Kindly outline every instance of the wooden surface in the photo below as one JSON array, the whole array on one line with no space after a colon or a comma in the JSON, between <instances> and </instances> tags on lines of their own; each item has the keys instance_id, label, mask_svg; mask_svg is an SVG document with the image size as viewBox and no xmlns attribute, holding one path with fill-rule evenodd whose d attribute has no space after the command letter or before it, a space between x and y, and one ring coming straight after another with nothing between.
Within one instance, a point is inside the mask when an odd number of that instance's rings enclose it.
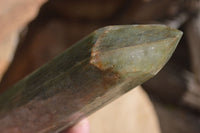
<instances>
[{"instance_id":1,"label":"wooden surface","mask_svg":"<svg viewBox=\"0 0 200 133\"><path fill-rule=\"evenodd\" d=\"M9 65L12 60L18 40L18 37L20 32L28 23L31 20L37 15L40 6L48 0L46 0L0 0L0 47L0 77L3 75L6 70L5 68ZM1 77L0 80L1 82Z\"/></svg>"},{"instance_id":2,"label":"wooden surface","mask_svg":"<svg viewBox=\"0 0 200 133\"><path fill-rule=\"evenodd\" d=\"M192 73L191 73L187 75L186 76L188 80L187 87L189 88L183 97L183 103L190 107L199 111L200 113L200 68L199 70L200 64L200 9L199 11L195 17L189 21L186 27L186 36L188 41L189 47L190 52L192 69ZM200 3L199 1L199 5L200 7Z\"/></svg>"},{"instance_id":3,"label":"wooden surface","mask_svg":"<svg viewBox=\"0 0 200 133\"><path fill-rule=\"evenodd\" d=\"M156 113L155 112L154 108L149 98L140 86L137 87L113 102L103 108L90 116L89 117L90 124L91 128L91 133L160 133L160 129Z\"/></svg>"},{"instance_id":4,"label":"wooden surface","mask_svg":"<svg viewBox=\"0 0 200 133\"><path fill-rule=\"evenodd\" d=\"M24 27L27 23L29 21L35 17L37 15L38 9L46 0L28 0L30 1L24 0L0 0L0 20L1 18L0 25L0 30L1 28L0 35L0 44L12 34L12 33L17 31Z\"/></svg>"}]
</instances>

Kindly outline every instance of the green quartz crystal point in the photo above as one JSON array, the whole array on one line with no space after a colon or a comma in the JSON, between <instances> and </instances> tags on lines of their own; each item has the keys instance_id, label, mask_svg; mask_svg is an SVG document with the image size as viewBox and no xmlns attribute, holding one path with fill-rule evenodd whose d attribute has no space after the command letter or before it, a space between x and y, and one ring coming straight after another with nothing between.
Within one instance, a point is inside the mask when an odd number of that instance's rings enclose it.
<instances>
[{"instance_id":1,"label":"green quartz crystal point","mask_svg":"<svg viewBox=\"0 0 200 133\"><path fill-rule=\"evenodd\" d=\"M58 56L48 63L29 75L2 94L0 96L0 132L7 132L20 131L20 133L57 133L69 127L77 122L83 117L87 116L94 112L136 86L141 84L155 75L164 66L171 56L175 49L182 35L181 31L162 25L124 25L120 26L110 26L99 29L95 31Z\"/></svg>"},{"instance_id":2,"label":"green quartz crystal point","mask_svg":"<svg viewBox=\"0 0 200 133\"><path fill-rule=\"evenodd\" d=\"M151 77L157 74L170 58L183 34L181 31L162 25L127 25L123 26L110 26L97 30L95 33L98 39L94 45L92 49L92 57L90 63L103 70L111 69L114 71L118 72L121 76L125 77L144 78L140 75L151 75Z\"/></svg>"}]
</instances>

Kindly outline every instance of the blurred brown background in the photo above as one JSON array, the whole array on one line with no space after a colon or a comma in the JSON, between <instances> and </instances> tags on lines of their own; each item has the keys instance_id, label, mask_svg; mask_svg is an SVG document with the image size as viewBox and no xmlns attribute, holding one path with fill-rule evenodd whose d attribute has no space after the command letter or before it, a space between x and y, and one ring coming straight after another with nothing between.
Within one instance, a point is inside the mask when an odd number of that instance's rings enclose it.
<instances>
[{"instance_id":1,"label":"blurred brown background","mask_svg":"<svg viewBox=\"0 0 200 133\"><path fill-rule=\"evenodd\" d=\"M91 133L160 133L200 133L200 72L199 68L200 62L200 0L75 0L0 0L0 77L2 77L0 85L0 92L2 92L39 67L50 60L55 56L68 48L83 37L98 28L108 25L135 24L165 24L179 29L183 31L184 35L173 56L163 70L154 78L150 80L143 85L143 90L140 86L89 117L91 124Z\"/></svg>"}]
</instances>

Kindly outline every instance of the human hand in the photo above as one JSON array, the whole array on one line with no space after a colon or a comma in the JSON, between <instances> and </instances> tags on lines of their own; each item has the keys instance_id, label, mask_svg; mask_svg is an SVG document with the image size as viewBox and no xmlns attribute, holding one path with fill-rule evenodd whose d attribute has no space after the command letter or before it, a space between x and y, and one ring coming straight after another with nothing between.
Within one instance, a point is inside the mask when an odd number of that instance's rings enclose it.
<instances>
[{"instance_id":1,"label":"human hand","mask_svg":"<svg viewBox=\"0 0 200 133\"><path fill-rule=\"evenodd\" d=\"M62 133L89 133L89 122L87 118L84 118L84 119L79 122L79 123L75 125L71 128L68 130Z\"/></svg>"}]
</instances>

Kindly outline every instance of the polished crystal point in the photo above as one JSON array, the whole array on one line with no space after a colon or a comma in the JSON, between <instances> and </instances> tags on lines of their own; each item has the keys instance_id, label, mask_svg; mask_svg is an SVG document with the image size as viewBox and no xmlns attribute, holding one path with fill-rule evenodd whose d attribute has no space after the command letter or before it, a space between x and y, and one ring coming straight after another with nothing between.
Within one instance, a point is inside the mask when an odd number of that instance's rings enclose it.
<instances>
[{"instance_id":1,"label":"polished crystal point","mask_svg":"<svg viewBox=\"0 0 200 133\"><path fill-rule=\"evenodd\" d=\"M175 49L182 35L181 31L162 25L126 25L122 26L108 26L97 30L92 33L61 54L56 57L51 61L34 72L10 88L0 96L0 132L11 132L18 131L21 133L56 133L71 126L77 122L82 118L89 115L136 86L141 84L152 77L164 66L171 56Z\"/></svg>"}]
</instances>

